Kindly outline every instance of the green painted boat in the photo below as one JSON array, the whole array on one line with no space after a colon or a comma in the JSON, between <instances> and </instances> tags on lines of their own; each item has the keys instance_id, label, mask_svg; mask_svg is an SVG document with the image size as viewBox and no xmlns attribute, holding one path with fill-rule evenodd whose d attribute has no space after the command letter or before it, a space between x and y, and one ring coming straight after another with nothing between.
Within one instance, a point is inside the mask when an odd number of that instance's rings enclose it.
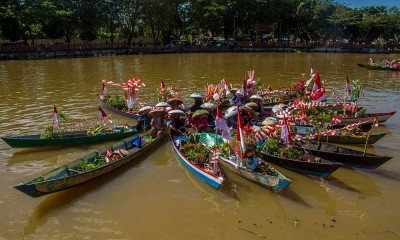
<instances>
[{"instance_id":1,"label":"green painted boat","mask_svg":"<svg viewBox=\"0 0 400 240\"><path fill-rule=\"evenodd\" d=\"M91 144L101 142L114 140L126 138L134 135L140 133L135 126L131 126L127 128L122 127L116 128L111 132L105 132L95 135L88 135L86 131L82 131L68 132L56 137L48 139L41 139L39 135L28 135L5 137L1 137L10 147L15 148L34 148L45 147L66 146L86 144Z\"/></svg>"},{"instance_id":2,"label":"green painted boat","mask_svg":"<svg viewBox=\"0 0 400 240\"><path fill-rule=\"evenodd\" d=\"M143 133L132 136L121 141L109 148L99 152L95 151L85 156L72 161L47 172L27 182L19 184L13 187L32 197L37 197L71 188L103 175L136 159L143 153L158 145L165 134L161 134L155 139L149 139L149 131ZM119 159L108 162L103 162L103 164L98 164L99 159L104 159L107 155L108 150L112 151L115 154L121 154ZM91 169L86 167L92 165ZM164 133L167 131L165 127Z\"/></svg>"},{"instance_id":3,"label":"green painted boat","mask_svg":"<svg viewBox=\"0 0 400 240\"><path fill-rule=\"evenodd\" d=\"M400 68L386 67L377 65L363 64L357 63L358 66L372 70L381 70L396 71L400 71Z\"/></svg>"}]
</instances>

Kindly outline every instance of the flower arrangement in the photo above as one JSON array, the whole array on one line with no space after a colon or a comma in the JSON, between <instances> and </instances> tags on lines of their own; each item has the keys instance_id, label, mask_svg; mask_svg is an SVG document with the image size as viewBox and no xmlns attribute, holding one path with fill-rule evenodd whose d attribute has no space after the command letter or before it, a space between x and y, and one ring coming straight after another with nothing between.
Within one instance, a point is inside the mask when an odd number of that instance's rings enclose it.
<instances>
[{"instance_id":1,"label":"flower arrangement","mask_svg":"<svg viewBox=\"0 0 400 240\"><path fill-rule=\"evenodd\" d=\"M166 102L170 99L175 98L179 98L179 92L173 89L173 87L171 86L166 87L163 80L161 80L161 88L156 90L157 94L158 101L161 102Z\"/></svg>"},{"instance_id":2,"label":"flower arrangement","mask_svg":"<svg viewBox=\"0 0 400 240\"><path fill-rule=\"evenodd\" d=\"M119 96L111 97L108 95L104 96L104 101L109 105L120 110L126 111L133 110L134 108L135 101L138 99L138 95L140 91L140 88L145 86L146 85L142 82L142 78L134 77L126 81L122 81L121 84L115 83L111 81L106 82L106 80L102 80L103 85L107 84L109 85L121 87L123 91L123 97Z\"/></svg>"}]
</instances>

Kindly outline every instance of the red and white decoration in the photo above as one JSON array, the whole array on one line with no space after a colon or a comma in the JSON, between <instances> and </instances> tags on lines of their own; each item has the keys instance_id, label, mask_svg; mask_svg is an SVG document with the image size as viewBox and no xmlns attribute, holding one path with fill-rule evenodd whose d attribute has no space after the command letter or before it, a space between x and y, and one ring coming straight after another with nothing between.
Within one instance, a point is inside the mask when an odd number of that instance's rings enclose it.
<instances>
[{"instance_id":1,"label":"red and white decoration","mask_svg":"<svg viewBox=\"0 0 400 240\"><path fill-rule=\"evenodd\" d=\"M222 137L226 139L227 140L231 140L231 136L228 125L227 124L219 108L220 107L217 107L217 111L216 115L215 124L216 128L217 128L221 131L222 135Z\"/></svg>"},{"instance_id":2,"label":"red and white decoration","mask_svg":"<svg viewBox=\"0 0 400 240\"><path fill-rule=\"evenodd\" d=\"M314 83L313 88L310 95L310 100L312 100L314 102L319 102L326 101L325 89L322 86L320 78L318 71L315 75L315 79Z\"/></svg>"}]
</instances>

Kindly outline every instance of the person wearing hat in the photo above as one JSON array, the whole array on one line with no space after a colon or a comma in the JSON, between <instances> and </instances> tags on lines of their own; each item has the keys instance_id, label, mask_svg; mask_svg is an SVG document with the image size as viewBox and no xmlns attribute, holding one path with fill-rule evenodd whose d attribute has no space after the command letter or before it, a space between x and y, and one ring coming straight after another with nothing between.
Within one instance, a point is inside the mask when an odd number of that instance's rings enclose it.
<instances>
[{"instance_id":1,"label":"person wearing hat","mask_svg":"<svg viewBox=\"0 0 400 240\"><path fill-rule=\"evenodd\" d=\"M201 131L211 131L211 129L209 127L207 119L208 112L205 110L197 110L193 115L191 118L189 115L189 123L193 126L198 129L199 133Z\"/></svg>"},{"instance_id":2,"label":"person wearing hat","mask_svg":"<svg viewBox=\"0 0 400 240\"><path fill-rule=\"evenodd\" d=\"M151 128L151 132L150 134L153 139L154 139L161 135L162 131L164 128L166 124L165 123L165 117L167 113L163 108L156 108L151 111L150 111L149 115L153 117L150 124Z\"/></svg>"},{"instance_id":3,"label":"person wearing hat","mask_svg":"<svg viewBox=\"0 0 400 240\"><path fill-rule=\"evenodd\" d=\"M190 96L194 99L194 104L189 108L190 112L194 113L196 111L201 109L201 105L203 104L203 98L200 94L196 93L194 93Z\"/></svg>"},{"instance_id":4,"label":"person wearing hat","mask_svg":"<svg viewBox=\"0 0 400 240\"><path fill-rule=\"evenodd\" d=\"M252 95L250 98L251 101L257 104L257 108L252 108L258 113L262 113L263 109L263 98L258 95L254 94L256 95Z\"/></svg>"},{"instance_id":5,"label":"person wearing hat","mask_svg":"<svg viewBox=\"0 0 400 240\"><path fill-rule=\"evenodd\" d=\"M170 115L170 120L171 120L170 124L171 128L171 134L176 135L182 135L184 134L186 130L185 129L185 119L184 117L177 114L172 114L174 115Z\"/></svg>"},{"instance_id":6,"label":"person wearing hat","mask_svg":"<svg viewBox=\"0 0 400 240\"><path fill-rule=\"evenodd\" d=\"M140 117L137 121L136 129L140 131L145 131L150 129L151 127L150 125L152 118L149 114L150 111L141 111L143 112L139 112L140 116Z\"/></svg>"}]
</instances>

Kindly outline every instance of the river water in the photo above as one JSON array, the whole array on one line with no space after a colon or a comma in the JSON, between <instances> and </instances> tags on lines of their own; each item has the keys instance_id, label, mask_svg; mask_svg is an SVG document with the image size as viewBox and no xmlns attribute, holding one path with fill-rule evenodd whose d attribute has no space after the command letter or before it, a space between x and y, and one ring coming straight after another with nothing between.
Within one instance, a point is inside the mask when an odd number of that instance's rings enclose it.
<instances>
[{"instance_id":1,"label":"river water","mask_svg":"<svg viewBox=\"0 0 400 240\"><path fill-rule=\"evenodd\" d=\"M231 173L226 174L226 184L219 190L214 189L194 176L178 161L167 138L152 151L120 169L72 189L38 198L32 198L14 189L14 185L28 180L50 169L84 155L91 151L107 146L111 143L55 149L12 149L0 140L0 239L232 239L400 239L400 158L399 147L400 139L399 112L386 123L374 130L389 134L367 150L372 153L393 156L393 159L374 171L341 168L325 180L277 168L294 181L284 193L277 194ZM136 76L142 78L146 85L139 95L150 102L156 102L156 90L163 78L167 86L172 85L190 105L192 101L189 96L194 92L204 93L204 84L217 83L224 78L230 83L240 84L246 70L255 70L256 79L260 78L265 86L270 85L275 88L297 81L303 73L309 74L310 64L319 72L322 80L327 80L339 93L343 92L346 74L350 80L358 79L363 83L400 83L400 74L395 72L373 71L357 67L356 62L365 63L371 55L365 54L295 53L204 53L193 54L109 56L90 58L0 62L0 136L40 133L46 124L52 123L53 103L73 118L95 118L98 106L94 95L100 91L102 78L117 82ZM398 90L389 89L379 85L374 87L364 86L362 103L370 113L399 110L400 96ZM400 55L374 55L376 59L400 59ZM128 119L112 115L114 123L133 123ZM109 88L109 92L119 94L121 90ZM364 147L352 147L360 151Z\"/></svg>"}]
</instances>

